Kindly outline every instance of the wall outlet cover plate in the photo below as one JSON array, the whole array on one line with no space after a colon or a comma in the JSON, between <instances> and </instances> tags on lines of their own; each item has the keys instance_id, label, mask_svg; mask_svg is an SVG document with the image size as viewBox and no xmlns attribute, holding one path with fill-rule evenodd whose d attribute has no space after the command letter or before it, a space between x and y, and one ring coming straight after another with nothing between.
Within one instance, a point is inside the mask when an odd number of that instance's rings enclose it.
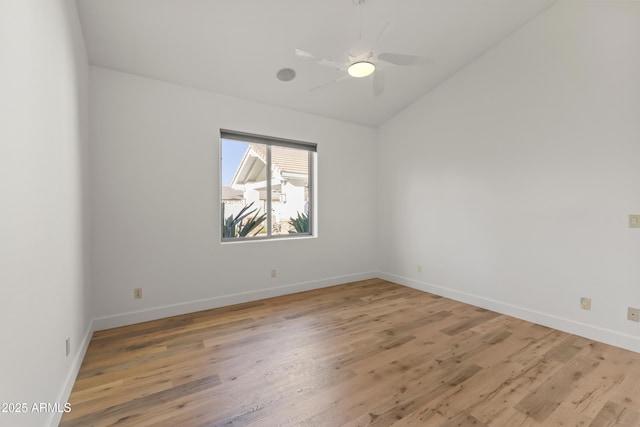
<instances>
[{"instance_id":1,"label":"wall outlet cover plate","mask_svg":"<svg viewBox=\"0 0 640 427\"><path fill-rule=\"evenodd\" d=\"M584 310L590 310L591 308L591 300L590 298L582 297L581 300L581 308Z\"/></svg>"}]
</instances>

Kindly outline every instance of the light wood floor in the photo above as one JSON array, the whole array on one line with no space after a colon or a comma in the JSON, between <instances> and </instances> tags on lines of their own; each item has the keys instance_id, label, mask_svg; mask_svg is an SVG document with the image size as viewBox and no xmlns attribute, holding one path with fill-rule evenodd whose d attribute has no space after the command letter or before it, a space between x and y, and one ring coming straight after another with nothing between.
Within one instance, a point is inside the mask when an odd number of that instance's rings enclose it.
<instances>
[{"instance_id":1,"label":"light wood floor","mask_svg":"<svg viewBox=\"0 0 640 427\"><path fill-rule=\"evenodd\" d=\"M380 280L376 279L159 320L95 333L69 400L73 410L63 416L61 426L282 426L287 425L324 426L483 426L513 427L520 426L640 426L640 355L610 346Z\"/></svg>"}]
</instances>

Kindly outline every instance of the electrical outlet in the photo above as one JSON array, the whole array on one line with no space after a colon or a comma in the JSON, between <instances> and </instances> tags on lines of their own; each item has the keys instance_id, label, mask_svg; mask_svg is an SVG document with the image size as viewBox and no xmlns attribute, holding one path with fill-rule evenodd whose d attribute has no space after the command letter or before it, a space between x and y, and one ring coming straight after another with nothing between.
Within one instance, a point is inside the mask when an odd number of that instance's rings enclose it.
<instances>
[{"instance_id":1,"label":"electrical outlet","mask_svg":"<svg viewBox=\"0 0 640 427\"><path fill-rule=\"evenodd\" d=\"M142 288L135 288L134 291L134 298L137 299L142 299Z\"/></svg>"},{"instance_id":2,"label":"electrical outlet","mask_svg":"<svg viewBox=\"0 0 640 427\"><path fill-rule=\"evenodd\" d=\"M636 322L640 322L640 309L638 308L628 307L628 311L627 318L628 320Z\"/></svg>"},{"instance_id":3,"label":"electrical outlet","mask_svg":"<svg viewBox=\"0 0 640 427\"><path fill-rule=\"evenodd\" d=\"M417 267L417 271L418 273L422 273L422 269L423 269L422 265L418 265Z\"/></svg>"},{"instance_id":4,"label":"electrical outlet","mask_svg":"<svg viewBox=\"0 0 640 427\"><path fill-rule=\"evenodd\" d=\"M276 278L277 274L277 273L276 269L272 269L271 272L271 278Z\"/></svg>"},{"instance_id":5,"label":"electrical outlet","mask_svg":"<svg viewBox=\"0 0 640 427\"><path fill-rule=\"evenodd\" d=\"M581 309L586 310L590 310L591 308L591 300L590 298L582 297L580 301L581 307Z\"/></svg>"},{"instance_id":6,"label":"electrical outlet","mask_svg":"<svg viewBox=\"0 0 640 427\"><path fill-rule=\"evenodd\" d=\"M629 228L640 228L640 215L629 215Z\"/></svg>"},{"instance_id":7,"label":"electrical outlet","mask_svg":"<svg viewBox=\"0 0 640 427\"><path fill-rule=\"evenodd\" d=\"M67 338L65 341L66 352L66 356L69 356L70 352L70 338Z\"/></svg>"}]
</instances>

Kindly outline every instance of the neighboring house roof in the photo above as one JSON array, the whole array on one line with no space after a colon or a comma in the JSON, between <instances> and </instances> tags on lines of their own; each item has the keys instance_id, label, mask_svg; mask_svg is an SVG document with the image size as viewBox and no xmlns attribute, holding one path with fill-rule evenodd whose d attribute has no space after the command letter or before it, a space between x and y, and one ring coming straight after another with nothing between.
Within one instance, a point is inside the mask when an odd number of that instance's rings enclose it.
<instances>
[{"instance_id":1,"label":"neighboring house roof","mask_svg":"<svg viewBox=\"0 0 640 427\"><path fill-rule=\"evenodd\" d=\"M306 175L308 172L308 152L303 150L293 149L289 149L282 147L272 146L271 154L273 167L278 170L281 174L299 174ZM262 160L266 163L266 150L264 145L250 144L258 154Z\"/></svg>"},{"instance_id":2,"label":"neighboring house roof","mask_svg":"<svg viewBox=\"0 0 640 427\"><path fill-rule=\"evenodd\" d=\"M271 155L274 176L279 175L283 178L295 178L306 177L308 174L308 152L303 150L294 150L276 146L272 146ZM264 145L256 144L249 144L241 160L232 180L232 187L250 182L264 181L266 177L265 169L266 163L266 150Z\"/></svg>"},{"instance_id":3,"label":"neighboring house roof","mask_svg":"<svg viewBox=\"0 0 640 427\"><path fill-rule=\"evenodd\" d=\"M244 196L243 191L239 190L236 190L232 188L227 186L223 186L222 189L222 200L243 200Z\"/></svg>"}]
</instances>

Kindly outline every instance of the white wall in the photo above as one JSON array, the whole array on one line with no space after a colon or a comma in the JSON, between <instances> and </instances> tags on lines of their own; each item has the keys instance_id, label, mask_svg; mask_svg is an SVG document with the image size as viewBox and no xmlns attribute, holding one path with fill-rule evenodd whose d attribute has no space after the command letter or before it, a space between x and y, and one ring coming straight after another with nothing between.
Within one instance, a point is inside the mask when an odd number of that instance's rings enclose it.
<instances>
[{"instance_id":1,"label":"white wall","mask_svg":"<svg viewBox=\"0 0 640 427\"><path fill-rule=\"evenodd\" d=\"M83 159L88 135L87 95L88 63L74 2L70 0L3 0L0 4L0 150L0 326L1 335L0 368L0 402L26 403L30 411L34 403L64 404L84 350L81 344L89 328L88 298L84 277ZM0 412L0 426L42 426L56 421L60 414L50 413L10 414ZM65 356L65 340L71 337L71 355Z\"/></svg>"},{"instance_id":2,"label":"white wall","mask_svg":"<svg viewBox=\"0 0 640 427\"><path fill-rule=\"evenodd\" d=\"M640 351L640 324L625 320L627 306L640 307L640 229L629 229L627 215L640 211L640 2L560 2L383 126L379 132L379 193L379 265L386 278L625 347ZM584 296L593 298L592 311L579 310L579 298ZM423 273L417 273L417 265L423 265Z\"/></svg>"},{"instance_id":3,"label":"white wall","mask_svg":"<svg viewBox=\"0 0 640 427\"><path fill-rule=\"evenodd\" d=\"M92 66L90 89L91 145L89 166L91 179L91 272L97 328L101 328L241 301L369 277L375 275L375 169L376 165L375 130L135 76ZM318 144L319 233L317 238L295 240L220 244L219 174L219 128L314 142ZM143 287L143 300L133 300L134 287ZM278 278L270 279L271 268L277 269Z\"/></svg>"}]
</instances>

